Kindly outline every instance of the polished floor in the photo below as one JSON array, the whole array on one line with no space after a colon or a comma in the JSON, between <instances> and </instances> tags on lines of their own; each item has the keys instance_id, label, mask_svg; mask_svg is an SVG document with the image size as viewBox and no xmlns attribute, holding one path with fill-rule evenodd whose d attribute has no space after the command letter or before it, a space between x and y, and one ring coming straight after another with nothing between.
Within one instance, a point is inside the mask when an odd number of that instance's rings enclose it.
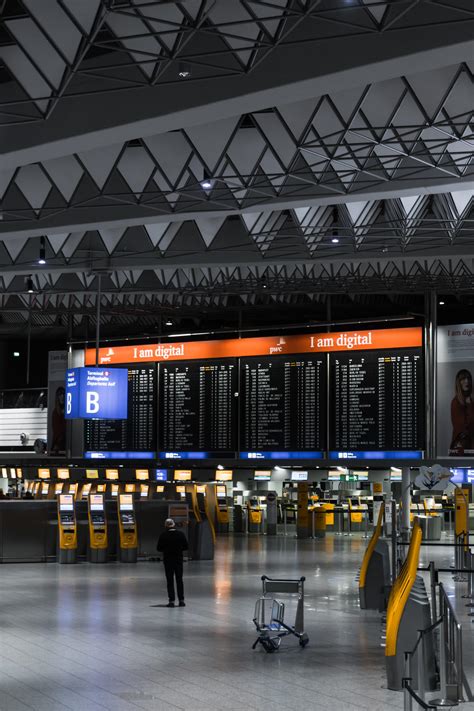
<instances>
[{"instance_id":1,"label":"polished floor","mask_svg":"<svg viewBox=\"0 0 474 711\"><path fill-rule=\"evenodd\" d=\"M55 564L5 565L0 568L1 631L0 638L0 711L72 711L194 710L293 709L390 711L403 708L402 694L386 690L380 614L359 610L356 575L367 541L357 535L350 537L329 535L323 541L298 541L291 537L266 538L256 536L220 539L214 561L185 563L187 608L167 609L163 569L159 563L60 566ZM273 577L306 577L305 622L311 643L302 651L294 638L285 639L279 652L272 655L250 649L255 637L252 621L254 603L260 592L260 576L264 573ZM465 631L465 668L474 687L474 628L461 595L466 592L466 584L458 583L455 590L450 574L441 577L454 596ZM424 562L436 558L440 564L452 563L449 549L424 548ZM460 708L473 709L473 703Z\"/></svg>"}]
</instances>

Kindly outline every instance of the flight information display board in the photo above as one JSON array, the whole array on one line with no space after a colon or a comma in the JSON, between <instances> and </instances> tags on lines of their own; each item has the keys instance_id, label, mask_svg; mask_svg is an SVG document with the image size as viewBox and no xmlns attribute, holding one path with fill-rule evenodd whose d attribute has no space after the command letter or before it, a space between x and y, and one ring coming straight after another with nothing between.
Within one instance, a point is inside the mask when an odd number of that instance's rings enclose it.
<instances>
[{"instance_id":1,"label":"flight information display board","mask_svg":"<svg viewBox=\"0 0 474 711\"><path fill-rule=\"evenodd\" d=\"M372 351L353 353L342 352L330 354L330 377L331 387L330 410L330 449L340 452L372 450L377 451L420 450L424 448L423 414L424 410L423 387L423 361L420 348L386 351Z\"/></svg>"},{"instance_id":2,"label":"flight information display board","mask_svg":"<svg viewBox=\"0 0 474 711\"><path fill-rule=\"evenodd\" d=\"M210 457L225 453L233 455L237 447L237 432L236 421L237 399L235 395L237 388L237 361L232 359L201 362L177 362L160 364L159 410L159 431L160 457L171 458L192 452L194 455L205 454Z\"/></svg>"},{"instance_id":3,"label":"flight information display board","mask_svg":"<svg viewBox=\"0 0 474 711\"><path fill-rule=\"evenodd\" d=\"M266 453L291 454L303 452L310 456L316 456L325 449L326 427L326 356L293 355L295 356L274 356L266 358L246 358L241 360L241 457L252 459L260 457Z\"/></svg>"},{"instance_id":4,"label":"flight information display board","mask_svg":"<svg viewBox=\"0 0 474 711\"><path fill-rule=\"evenodd\" d=\"M128 365L128 416L126 420L84 420L84 440L86 456L91 454L95 456L112 452L118 456L122 453L132 453L138 456L142 453L156 453L156 364L142 364L140 365Z\"/></svg>"}]
</instances>

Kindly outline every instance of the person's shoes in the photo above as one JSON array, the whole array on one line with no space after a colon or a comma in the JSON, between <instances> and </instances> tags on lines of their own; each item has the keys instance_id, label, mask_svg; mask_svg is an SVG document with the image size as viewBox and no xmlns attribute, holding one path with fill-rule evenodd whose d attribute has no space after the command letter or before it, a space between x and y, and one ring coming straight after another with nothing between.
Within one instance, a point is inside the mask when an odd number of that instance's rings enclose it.
<instances>
[{"instance_id":1,"label":"person's shoes","mask_svg":"<svg viewBox=\"0 0 474 711\"><path fill-rule=\"evenodd\" d=\"M174 608L175 606L174 602L171 602L171 601L165 606L169 608Z\"/></svg>"},{"instance_id":2,"label":"person's shoes","mask_svg":"<svg viewBox=\"0 0 474 711\"><path fill-rule=\"evenodd\" d=\"M182 601L179 601L179 607L184 607L186 606L184 600L180 600Z\"/></svg>"}]
</instances>

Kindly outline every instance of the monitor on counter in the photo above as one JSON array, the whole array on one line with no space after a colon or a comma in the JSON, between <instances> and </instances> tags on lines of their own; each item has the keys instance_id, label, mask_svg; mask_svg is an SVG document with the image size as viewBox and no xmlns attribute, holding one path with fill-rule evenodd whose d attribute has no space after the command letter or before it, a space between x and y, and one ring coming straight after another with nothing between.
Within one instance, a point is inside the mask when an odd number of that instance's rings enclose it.
<instances>
[{"instance_id":1,"label":"monitor on counter","mask_svg":"<svg viewBox=\"0 0 474 711\"><path fill-rule=\"evenodd\" d=\"M232 481L233 475L233 470L216 470L215 475L215 481L223 482L226 481Z\"/></svg>"},{"instance_id":2,"label":"monitor on counter","mask_svg":"<svg viewBox=\"0 0 474 711\"><path fill-rule=\"evenodd\" d=\"M86 479L98 479L99 477L98 470L96 469L86 469Z\"/></svg>"},{"instance_id":3,"label":"monitor on counter","mask_svg":"<svg viewBox=\"0 0 474 711\"><path fill-rule=\"evenodd\" d=\"M38 471L38 478L41 479L50 479L51 474L49 468L39 468Z\"/></svg>"},{"instance_id":4,"label":"monitor on counter","mask_svg":"<svg viewBox=\"0 0 474 711\"><path fill-rule=\"evenodd\" d=\"M308 479L308 472L306 471L292 471L291 474L291 481L307 481Z\"/></svg>"},{"instance_id":5,"label":"monitor on counter","mask_svg":"<svg viewBox=\"0 0 474 711\"><path fill-rule=\"evenodd\" d=\"M106 469L105 472L105 476L106 480L113 481L118 480L119 478L119 473L118 469Z\"/></svg>"},{"instance_id":6,"label":"monitor on counter","mask_svg":"<svg viewBox=\"0 0 474 711\"><path fill-rule=\"evenodd\" d=\"M135 472L136 480L141 481L145 481L149 480L149 470L147 469L136 469Z\"/></svg>"},{"instance_id":7,"label":"monitor on counter","mask_svg":"<svg viewBox=\"0 0 474 711\"><path fill-rule=\"evenodd\" d=\"M254 480L257 481L269 481L271 478L271 470L255 470L254 473Z\"/></svg>"},{"instance_id":8,"label":"monitor on counter","mask_svg":"<svg viewBox=\"0 0 474 711\"><path fill-rule=\"evenodd\" d=\"M60 480L66 480L70 478L70 472L68 468L58 468L57 471L57 478Z\"/></svg>"},{"instance_id":9,"label":"monitor on counter","mask_svg":"<svg viewBox=\"0 0 474 711\"><path fill-rule=\"evenodd\" d=\"M191 481L192 475L192 471L190 470L175 470L174 473L174 481L186 482Z\"/></svg>"}]
</instances>

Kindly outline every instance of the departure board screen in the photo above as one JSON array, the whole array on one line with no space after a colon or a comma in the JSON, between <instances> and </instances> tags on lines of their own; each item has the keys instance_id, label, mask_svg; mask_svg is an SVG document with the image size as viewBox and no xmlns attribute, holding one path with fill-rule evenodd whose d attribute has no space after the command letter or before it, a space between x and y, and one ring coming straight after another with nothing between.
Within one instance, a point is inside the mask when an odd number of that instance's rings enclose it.
<instances>
[{"instance_id":1,"label":"departure board screen","mask_svg":"<svg viewBox=\"0 0 474 711\"><path fill-rule=\"evenodd\" d=\"M316 453L325 449L326 426L326 356L314 356L296 355L294 356L276 356L265 358L245 358L241 360L241 440L240 447L249 458L267 452L307 452Z\"/></svg>"},{"instance_id":2,"label":"departure board screen","mask_svg":"<svg viewBox=\"0 0 474 711\"><path fill-rule=\"evenodd\" d=\"M330 367L331 396L330 401L330 450L346 451L369 450L391 451L402 450L420 450L424 449L423 404L423 361L420 348L391 351L377 351L330 354Z\"/></svg>"},{"instance_id":3,"label":"departure board screen","mask_svg":"<svg viewBox=\"0 0 474 711\"><path fill-rule=\"evenodd\" d=\"M205 453L210 456L226 453L234 454L237 447L236 411L237 407L237 361L232 359L191 362L177 362L160 364L160 392L159 435L160 449L165 451L159 455L165 457L181 453L192 452L196 454Z\"/></svg>"},{"instance_id":4,"label":"departure board screen","mask_svg":"<svg viewBox=\"0 0 474 711\"><path fill-rule=\"evenodd\" d=\"M127 453L156 452L156 364L141 364L139 365L128 365L128 415L127 420L84 420L85 451L97 454L101 452Z\"/></svg>"}]
</instances>

